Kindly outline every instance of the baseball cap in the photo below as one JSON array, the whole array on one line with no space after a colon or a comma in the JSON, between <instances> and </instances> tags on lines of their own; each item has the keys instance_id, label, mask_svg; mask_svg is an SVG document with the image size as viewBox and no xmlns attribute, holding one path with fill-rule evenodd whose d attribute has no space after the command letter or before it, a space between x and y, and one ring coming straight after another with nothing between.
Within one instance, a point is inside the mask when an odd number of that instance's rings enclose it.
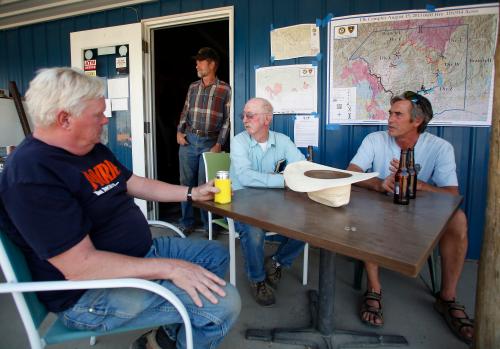
<instances>
[{"instance_id":1,"label":"baseball cap","mask_svg":"<svg viewBox=\"0 0 500 349\"><path fill-rule=\"evenodd\" d=\"M209 47L204 47L200 49L199 50L197 54L197 55L193 57L194 59L199 60L211 60L217 63L218 65L219 61L219 56L215 50Z\"/></svg>"}]
</instances>

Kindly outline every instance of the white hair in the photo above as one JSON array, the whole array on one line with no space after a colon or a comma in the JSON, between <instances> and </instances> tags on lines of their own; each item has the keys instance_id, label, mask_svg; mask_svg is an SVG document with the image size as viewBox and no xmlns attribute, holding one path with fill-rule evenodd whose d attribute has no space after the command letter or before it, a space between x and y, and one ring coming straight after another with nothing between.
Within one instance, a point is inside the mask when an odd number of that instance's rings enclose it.
<instances>
[{"instance_id":1,"label":"white hair","mask_svg":"<svg viewBox=\"0 0 500 349\"><path fill-rule=\"evenodd\" d=\"M253 97L255 98L251 98L247 103L251 102L253 103L258 102L259 109L264 113L269 114L272 116L273 114L273 107L271 103L266 99L261 97Z\"/></svg>"},{"instance_id":2,"label":"white hair","mask_svg":"<svg viewBox=\"0 0 500 349\"><path fill-rule=\"evenodd\" d=\"M31 82L25 96L26 103L29 115L33 118L35 125L42 127L52 125L55 121L56 116L59 111L63 110L76 116L79 116L85 107L85 101L92 99L103 97L105 90L103 81L98 78L85 75L83 71L74 68L64 67L58 67L39 70L36 76Z\"/></svg>"}]
</instances>

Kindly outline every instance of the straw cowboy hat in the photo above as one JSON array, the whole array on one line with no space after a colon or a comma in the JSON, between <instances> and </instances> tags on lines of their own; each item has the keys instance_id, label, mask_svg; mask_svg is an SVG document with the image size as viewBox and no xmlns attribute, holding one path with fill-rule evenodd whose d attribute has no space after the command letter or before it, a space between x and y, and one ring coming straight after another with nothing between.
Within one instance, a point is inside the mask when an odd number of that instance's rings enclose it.
<instances>
[{"instance_id":1,"label":"straw cowboy hat","mask_svg":"<svg viewBox=\"0 0 500 349\"><path fill-rule=\"evenodd\" d=\"M315 201L329 206L336 207L347 205L350 199L351 184L378 176L378 172L366 173L354 172L330 167L307 161L301 161L290 164L285 168L284 177L287 186L292 190L299 192L306 192L311 199Z\"/></svg>"}]
</instances>

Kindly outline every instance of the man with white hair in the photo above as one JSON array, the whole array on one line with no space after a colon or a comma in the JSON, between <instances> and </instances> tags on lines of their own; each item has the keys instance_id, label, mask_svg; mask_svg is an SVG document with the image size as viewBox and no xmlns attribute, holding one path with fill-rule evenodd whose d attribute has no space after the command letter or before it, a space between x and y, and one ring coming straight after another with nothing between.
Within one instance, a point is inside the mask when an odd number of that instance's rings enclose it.
<instances>
[{"instance_id":1,"label":"man with white hair","mask_svg":"<svg viewBox=\"0 0 500 349\"><path fill-rule=\"evenodd\" d=\"M226 249L216 243L175 238L152 238L146 219L133 201L134 197L147 200L164 201L185 201L210 200L217 191L212 182L194 188L174 185L137 176L120 163L100 141L102 129L109 122L103 113L105 109L103 82L71 68L52 68L40 71L32 81L26 94L26 105L36 124L33 135L27 137L9 158L0 181L0 217L5 231L24 253L35 281L60 280L83 280L132 277L154 280L177 295L186 306L193 326L194 344L196 348L213 348L220 342L234 323L240 311L240 299L237 291L222 279L227 269L228 257ZM44 292L38 293L38 297L47 308L58 315L69 328L104 331L125 326L145 326L161 323L166 325L142 336L132 344L132 348L184 348L186 344L181 318L171 305L161 297L146 291L131 289L103 289Z\"/></svg>"},{"instance_id":2,"label":"man with white hair","mask_svg":"<svg viewBox=\"0 0 500 349\"><path fill-rule=\"evenodd\" d=\"M245 187L284 188L284 180L282 172L286 164L298 161L305 160L304 156L287 136L270 130L273 114L272 105L264 98L253 98L248 101L241 116L245 130L236 136L231 143L231 158L230 175L232 182L232 189L237 190ZM235 227L240 236L240 244L244 254L247 276L250 282L253 296L257 303L263 306L270 306L276 303L273 288L277 288L283 267L290 267L293 261L303 249L304 242L282 237L282 242L273 256L264 260L264 250L265 230L239 222L235 222Z\"/></svg>"}]
</instances>

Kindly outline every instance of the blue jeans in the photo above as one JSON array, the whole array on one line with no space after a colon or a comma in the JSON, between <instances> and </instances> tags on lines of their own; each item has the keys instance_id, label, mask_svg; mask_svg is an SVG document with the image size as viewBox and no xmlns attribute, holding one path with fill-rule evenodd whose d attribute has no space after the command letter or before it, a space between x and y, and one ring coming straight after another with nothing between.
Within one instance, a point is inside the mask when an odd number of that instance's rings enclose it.
<instances>
[{"instance_id":1,"label":"blue jeans","mask_svg":"<svg viewBox=\"0 0 500 349\"><path fill-rule=\"evenodd\" d=\"M168 302L158 295L145 290L125 289L109 289L87 290L74 306L59 314L65 325L71 328L106 332L122 326L152 327L161 324L183 324L182 320L176 309ZM168 280L154 280L177 295L186 307L193 327L194 348L215 348L229 331L237 319L241 308L241 301L237 290L229 284L223 288L226 293L225 297L216 296L219 300L218 304L213 304L200 294L203 302L202 309L195 305L188 294ZM174 258L186 260L202 266L221 277L226 273L229 261L227 249L218 243L204 240L194 240L162 237L154 239L152 247L145 258ZM177 335L177 348L186 348L184 326L174 326L165 326L165 330L172 336ZM171 328L178 328L177 333L172 333Z\"/></svg>"},{"instance_id":2,"label":"blue jeans","mask_svg":"<svg viewBox=\"0 0 500 349\"><path fill-rule=\"evenodd\" d=\"M186 135L186 139L189 143L188 145L179 147L179 160L180 182L181 185L190 186L196 186L205 182L205 173L203 160L202 156L203 152L208 152L215 144L218 138L210 137L202 137L188 132ZM192 204L187 202L181 202L182 213L182 217L180 222L183 227L193 227L195 223ZM206 230L208 230L207 213L203 210L201 213L201 219Z\"/></svg>"},{"instance_id":3,"label":"blue jeans","mask_svg":"<svg viewBox=\"0 0 500 349\"><path fill-rule=\"evenodd\" d=\"M265 280L266 276L264 264L264 253L265 231L259 228L240 222L235 222L235 228L240 237L240 243L243 253L245 261L245 266L248 279L252 282L259 282ZM273 257L274 260L281 264L282 267L287 268L291 266L295 258L300 254L304 247L304 242L284 237L281 237L281 242L276 252Z\"/></svg>"}]
</instances>

